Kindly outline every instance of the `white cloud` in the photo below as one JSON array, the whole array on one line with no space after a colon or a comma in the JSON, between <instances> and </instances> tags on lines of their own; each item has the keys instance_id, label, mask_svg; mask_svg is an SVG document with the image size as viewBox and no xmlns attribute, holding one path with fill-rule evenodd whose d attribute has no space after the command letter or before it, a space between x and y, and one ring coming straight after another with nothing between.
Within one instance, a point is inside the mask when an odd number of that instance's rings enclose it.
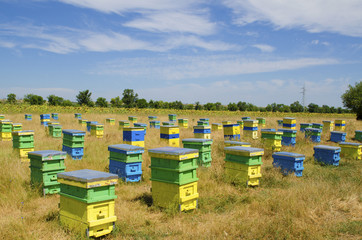
<instances>
[{"instance_id":1,"label":"white cloud","mask_svg":"<svg viewBox=\"0 0 362 240\"><path fill-rule=\"evenodd\" d=\"M121 75L131 77L141 77L168 80L193 79L199 78L232 76L246 74L268 72L275 72L285 70L291 70L314 66L336 64L339 62L335 59L323 58L274 59L263 60L253 59L248 59L235 55L212 55L210 56L195 57L191 56L174 56L151 58L130 58L107 62L105 62L90 72L93 74L108 75Z\"/></svg>"},{"instance_id":2,"label":"white cloud","mask_svg":"<svg viewBox=\"0 0 362 240\"><path fill-rule=\"evenodd\" d=\"M233 10L236 24L243 25L255 22L270 22L277 28L301 28L313 33L320 32L332 32L350 36L362 37L362 1L358 0L346 0L342 1L318 0L311 1L295 0L284 1L276 0L247 0L243 1L237 0L223 0L224 4Z\"/></svg>"},{"instance_id":3,"label":"white cloud","mask_svg":"<svg viewBox=\"0 0 362 240\"><path fill-rule=\"evenodd\" d=\"M160 46L160 49L166 50L173 49L185 46L190 47L197 47L208 50L213 51L224 51L233 49L237 49L241 48L235 45L229 44L219 41L206 41L198 37L194 36L180 36L178 37L172 37L168 39L165 43Z\"/></svg>"},{"instance_id":4,"label":"white cloud","mask_svg":"<svg viewBox=\"0 0 362 240\"><path fill-rule=\"evenodd\" d=\"M1 41L0 39L0 47L8 48L12 48L16 46L17 45L13 43L8 41Z\"/></svg>"},{"instance_id":5,"label":"white cloud","mask_svg":"<svg viewBox=\"0 0 362 240\"><path fill-rule=\"evenodd\" d=\"M272 52L276 49L275 48L269 45L265 44L254 44L256 45L251 45L256 48L257 48L263 52Z\"/></svg>"},{"instance_id":6,"label":"white cloud","mask_svg":"<svg viewBox=\"0 0 362 240\"><path fill-rule=\"evenodd\" d=\"M320 44L325 46L329 46L330 44L330 43L326 41L322 41L322 42L319 40L312 40L311 43L313 45L319 45Z\"/></svg>"}]
</instances>

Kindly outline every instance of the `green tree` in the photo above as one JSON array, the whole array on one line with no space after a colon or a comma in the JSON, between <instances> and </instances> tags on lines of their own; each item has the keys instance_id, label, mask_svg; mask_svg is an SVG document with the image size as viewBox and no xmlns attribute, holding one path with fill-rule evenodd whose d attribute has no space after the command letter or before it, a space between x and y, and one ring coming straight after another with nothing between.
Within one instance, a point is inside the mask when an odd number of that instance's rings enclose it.
<instances>
[{"instance_id":1,"label":"green tree","mask_svg":"<svg viewBox=\"0 0 362 240\"><path fill-rule=\"evenodd\" d=\"M72 102L69 100L65 100L62 102L62 106L74 106L73 102Z\"/></svg>"},{"instance_id":2,"label":"green tree","mask_svg":"<svg viewBox=\"0 0 362 240\"><path fill-rule=\"evenodd\" d=\"M246 111L247 109L247 104L248 103L239 101L237 104L237 106L240 112L241 111Z\"/></svg>"},{"instance_id":3,"label":"green tree","mask_svg":"<svg viewBox=\"0 0 362 240\"><path fill-rule=\"evenodd\" d=\"M204 109L206 110L213 111L217 110L215 104L213 103L207 103L204 105Z\"/></svg>"},{"instance_id":4,"label":"green tree","mask_svg":"<svg viewBox=\"0 0 362 240\"><path fill-rule=\"evenodd\" d=\"M118 108L122 107L122 101L119 96L116 97L111 99L110 104L111 102L111 107Z\"/></svg>"},{"instance_id":5,"label":"green tree","mask_svg":"<svg viewBox=\"0 0 362 240\"><path fill-rule=\"evenodd\" d=\"M16 94L12 93L11 93L7 95L7 102L11 104L16 104Z\"/></svg>"},{"instance_id":6,"label":"green tree","mask_svg":"<svg viewBox=\"0 0 362 240\"><path fill-rule=\"evenodd\" d=\"M146 99L142 98L143 99L138 99L136 103L137 107L140 108L147 108L148 107L148 103Z\"/></svg>"},{"instance_id":7,"label":"green tree","mask_svg":"<svg viewBox=\"0 0 362 240\"><path fill-rule=\"evenodd\" d=\"M77 101L79 105L93 106L94 104L91 99L91 97L92 93L88 90L84 90L86 91L80 91L79 93L76 97Z\"/></svg>"},{"instance_id":8,"label":"green tree","mask_svg":"<svg viewBox=\"0 0 362 240\"><path fill-rule=\"evenodd\" d=\"M228 108L229 111L237 111L238 109L238 107L236 103L229 103L227 108Z\"/></svg>"},{"instance_id":9,"label":"green tree","mask_svg":"<svg viewBox=\"0 0 362 240\"><path fill-rule=\"evenodd\" d=\"M216 102L215 105L217 111L223 110L223 106L220 102Z\"/></svg>"},{"instance_id":10,"label":"green tree","mask_svg":"<svg viewBox=\"0 0 362 240\"><path fill-rule=\"evenodd\" d=\"M133 92L135 91L132 89L125 89L123 93L123 96L122 101L124 104L126 108L131 108L135 107L138 99L138 94Z\"/></svg>"},{"instance_id":11,"label":"green tree","mask_svg":"<svg viewBox=\"0 0 362 240\"><path fill-rule=\"evenodd\" d=\"M45 101L42 96L32 94L28 94L24 96L24 101L30 104L31 105L42 105L46 102Z\"/></svg>"},{"instance_id":12,"label":"green tree","mask_svg":"<svg viewBox=\"0 0 362 240\"><path fill-rule=\"evenodd\" d=\"M48 104L52 106L59 106L63 104L64 100L62 97L59 97L54 95L50 95L46 98L48 98Z\"/></svg>"},{"instance_id":13,"label":"green tree","mask_svg":"<svg viewBox=\"0 0 362 240\"><path fill-rule=\"evenodd\" d=\"M349 85L349 89L341 96L343 103L344 107L348 108L349 109L353 112L357 114L357 120L362 120L362 81L360 81L353 86Z\"/></svg>"},{"instance_id":14,"label":"green tree","mask_svg":"<svg viewBox=\"0 0 362 240\"><path fill-rule=\"evenodd\" d=\"M199 103L201 102L196 102L195 105L195 110L202 110L203 108L203 106Z\"/></svg>"},{"instance_id":15,"label":"green tree","mask_svg":"<svg viewBox=\"0 0 362 240\"><path fill-rule=\"evenodd\" d=\"M320 112L319 106L317 104L311 103L308 105L308 112L312 113L316 113Z\"/></svg>"},{"instance_id":16,"label":"green tree","mask_svg":"<svg viewBox=\"0 0 362 240\"><path fill-rule=\"evenodd\" d=\"M108 103L106 99L107 98L99 97L98 97L95 103L96 106L99 107L108 107Z\"/></svg>"},{"instance_id":17,"label":"green tree","mask_svg":"<svg viewBox=\"0 0 362 240\"><path fill-rule=\"evenodd\" d=\"M296 112L302 112L304 111L304 107L298 102L300 101L297 101L293 102L290 106L290 108L291 112L295 113Z\"/></svg>"}]
</instances>

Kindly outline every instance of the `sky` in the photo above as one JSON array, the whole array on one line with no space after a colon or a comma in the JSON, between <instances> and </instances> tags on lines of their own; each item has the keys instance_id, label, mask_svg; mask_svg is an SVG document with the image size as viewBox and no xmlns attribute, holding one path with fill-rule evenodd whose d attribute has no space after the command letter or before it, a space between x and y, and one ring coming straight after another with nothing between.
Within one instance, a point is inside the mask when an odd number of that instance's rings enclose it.
<instances>
[{"instance_id":1,"label":"sky","mask_svg":"<svg viewBox=\"0 0 362 240\"><path fill-rule=\"evenodd\" d=\"M0 0L0 98L6 98L7 94L15 93L19 99L30 93L46 97L52 94L74 101L79 91L90 89L94 101L99 97L104 97L109 101L112 97L121 96L125 88L133 89L142 98L149 100L180 101L184 103L231 102L246 101L261 107L274 102L288 105L296 101L302 102L302 89L305 85L305 105L313 103L338 107L342 107L341 95L352 85L362 80L362 0L356 0L201 0Z\"/></svg>"}]
</instances>

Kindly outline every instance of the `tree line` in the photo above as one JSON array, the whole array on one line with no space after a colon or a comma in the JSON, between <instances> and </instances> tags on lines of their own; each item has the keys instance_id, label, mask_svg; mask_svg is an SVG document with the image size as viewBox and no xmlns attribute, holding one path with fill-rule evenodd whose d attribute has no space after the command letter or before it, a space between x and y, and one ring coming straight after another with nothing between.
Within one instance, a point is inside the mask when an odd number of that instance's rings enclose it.
<instances>
[{"instance_id":1,"label":"tree line","mask_svg":"<svg viewBox=\"0 0 362 240\"><path fill-rule=\"evenodd\" d=\"M336 108L332 106L324 105L320 106L314 103L311 103L305 107L298 101L296 101L289 105L273 103L269 104L265 107L259 107L250 103L240 101L236 103L230 103L227 105L223 105L219 102L213 103L200 104L200 102L196 102L195 104L185 104L180 101L169 102L157 100L152 100L148 101L143 98L139 98L137 93L135 93L133 89L123 89L122 98L119 96L112 98L109 103L106 98L100 97L94 102L91 97L92 93L88 90L80 91L76 97L76 103L54 95L50 95L47 97L47 101L40 96L33 94L28 94L24 96L23 101L32 105L40 105L47 104L53 106L83 106L96 107L131 108L175 109L221 111L249 111L272 112L288 112L333 113L345 113L352 112L357 113L357 118L362 120L362 81L353 86L349 86L349 89L341 96L344 106L349 109L344 109L340 107ZM6 103L16 104L18 101L14 92L7 95Z\"/></svg>"}]
</instances>

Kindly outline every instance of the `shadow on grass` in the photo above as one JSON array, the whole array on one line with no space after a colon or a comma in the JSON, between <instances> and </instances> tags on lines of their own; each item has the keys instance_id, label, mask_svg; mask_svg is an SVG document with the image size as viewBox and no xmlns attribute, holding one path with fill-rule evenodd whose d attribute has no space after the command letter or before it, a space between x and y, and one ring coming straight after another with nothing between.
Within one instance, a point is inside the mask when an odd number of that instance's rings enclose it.
<instances>
[{"instance_id":1,"label":"shadow on grass","mask_svg":"<svg viewBox=\"0 0 362 240\"><path fill-rule=\"evenodd\" d=\"M153 201L151 193L144 193L140 195L133 199L132 201L139 201L144 204L145 204L149 207L151 207L153 203Z\"/></svg>"}]
</instances>

